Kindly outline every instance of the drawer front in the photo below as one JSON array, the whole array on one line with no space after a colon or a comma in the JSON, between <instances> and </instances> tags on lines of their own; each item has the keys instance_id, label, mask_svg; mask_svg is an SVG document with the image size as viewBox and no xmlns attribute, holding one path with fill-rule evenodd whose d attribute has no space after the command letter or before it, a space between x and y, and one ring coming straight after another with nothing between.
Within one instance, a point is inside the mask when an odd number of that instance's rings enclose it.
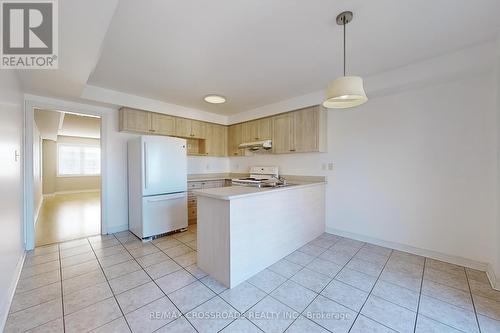
<instances>
[{"instance_id":1,"label":"drawer front","mask_svg":"<svg viewBox=\"0 0 500 333\"><path fill-rule=\"evenodd\" d=\"M197 201L196 197L192 198L188 198L188 206L191 206L196 207L197 203Z\"/></svg>"},{"instance_id":2,"label":"drawer front","mask_svg":"<svg viewBox=\"0 0 500 333\"><path fill-rule=\"evenodd\" d=\"M202 182L188 182L188 190L191 189L201 189L202 187Z\"/></svg>"},{"instance_id":3,"label":"drawer front","mask_svg":"<svg viewBox=\"0 0 500 333\"><path fill-rule=\"evenodd\" d=\"M202 183L202 188L212 188L223 187L224 185L224 180L216 180L212 181L207 181Z\"/></svg>"}]
</instances>

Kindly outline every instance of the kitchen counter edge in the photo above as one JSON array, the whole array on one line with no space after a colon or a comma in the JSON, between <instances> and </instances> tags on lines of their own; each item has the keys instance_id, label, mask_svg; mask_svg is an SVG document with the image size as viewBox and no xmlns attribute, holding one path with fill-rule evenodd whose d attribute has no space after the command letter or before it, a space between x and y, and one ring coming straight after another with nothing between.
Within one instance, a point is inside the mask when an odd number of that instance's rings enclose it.
<instances>
[{"instance_id":1,"label":"kitchen counter edge","mask_svg":"<svg viewBox=\"0 0 500 333\"><path fill-rule=\"evenodd\" d=\"M198 196L203 196L217 199L222 200L231 200L249 197L253 196L260 195L270 194L278 192L299 189L314 186L318 186L325 185L327 181L317 181L315 182L293 182L293 185L283 187L271 188L262 188L242 186L235 186L219 188L203 189L195 190L194 193Z\"/></svg>"}]
</instances>

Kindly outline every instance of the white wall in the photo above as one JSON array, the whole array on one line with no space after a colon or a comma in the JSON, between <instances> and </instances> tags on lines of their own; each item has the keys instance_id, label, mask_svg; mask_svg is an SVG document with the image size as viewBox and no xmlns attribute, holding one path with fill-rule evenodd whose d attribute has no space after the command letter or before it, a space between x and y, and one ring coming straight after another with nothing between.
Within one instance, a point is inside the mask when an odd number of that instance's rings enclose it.
<instances>
[{"instance_id":1,"label":"white wall","mask_svg":"<svg viewBox=\"0 0 500 333\"><path fill-rule=\"evenodd\" d=\"M196 174L219 173L228 173L230 170L229 158L225 157L212 157L192 156L188 156L188 174Z\"/></svg>"},{"instance_id":2,"label":"white wall","mask_svg":"<svg viewBox=\"0 0 500 333\"><path fill-rule=\"evenodd\" d=\"M57 142L50 140L43 140L43 194L53 194L59 192L64 192L96 190L100 190L101 184L101 176L81 176L71 177L67 176L61 177L57 177L57 143L64 143L89 144L91 145L100 146L100 140L93 138L86 138L62 136L57 136ZM89 118L93 120L97 118Z\"/></svg>"},{"instance_id":3,"label":"white wall","mask_svg":"<svg viewBox=\"0 0 500 333\"><path fill-rule=\"evenodd\" d=\"M496 259L497 190L496 149L495 81L491 72L409 90L389 95L371 98L367 104L355 109L328 111L328 153L285 155L257 155L252 158L231 158L231 171L245 171L250 165L279 165L283 174L327 175L327 225L329 229L401 244L485 263L494 263ZM322 171L322 165L330 162L334 163L334 171Z\"/></svg>"},{"instance_id":4,"label":"white wall","mask_svg":"<svg viewBox=\"0 0 500 333\"><path fill-rule=\"evenodd\" d=\"M9 70L2 70L0 77L0 194L0 268L0 330L4 326L11 298L13 294L24 256L23 243L21 193L22 185L20 157L15 161L15 152L21 153L22 125L22 93L16 72Z\"/></svg>"}]
</instances>

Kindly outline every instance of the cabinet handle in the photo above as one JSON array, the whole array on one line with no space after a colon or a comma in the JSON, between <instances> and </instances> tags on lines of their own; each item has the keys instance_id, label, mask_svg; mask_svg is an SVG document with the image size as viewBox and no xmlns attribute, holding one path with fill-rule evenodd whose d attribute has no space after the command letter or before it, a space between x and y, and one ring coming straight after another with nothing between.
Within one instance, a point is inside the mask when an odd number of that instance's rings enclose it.
<instances>
[{"instance_id":1,"label":"cabinet handle","mask_svg":"<svg viewBox=\"0 0 500 333\"><path fill-rule=\"evenodd\" d=\"M148 130L151 132L155 132L155 130L153 129Z\"/></svg>"},{"instance_id":2,"label":"cabinet handle","mask_svg":"<svg viewBox=\"0 0 500 333\"><path fill-rule=\"evenodd\" d=\"M291 152L294 152L296 150L294 149L290 149Z\"/></svg>"}]
</instances>

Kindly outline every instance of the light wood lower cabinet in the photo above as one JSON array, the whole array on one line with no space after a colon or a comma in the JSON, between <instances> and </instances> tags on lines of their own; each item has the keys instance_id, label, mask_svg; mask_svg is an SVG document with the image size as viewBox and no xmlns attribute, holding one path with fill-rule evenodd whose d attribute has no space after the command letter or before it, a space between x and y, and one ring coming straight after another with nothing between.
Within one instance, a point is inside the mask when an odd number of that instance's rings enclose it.
<instances>
[{"instance_id":1,"label":"light wood lower cabinet","mask_svg":"<svg viewBox=\"0 0 500 333\"><path fill-rule=\"evenodd\" d=\"M197 221L197 200L196 196L193 192L194 190L206 188L215 188L219 187L230 186L230 181L223 179L218 180L198 181L189 181L188 184L188 224L195 224Z\"/></svg>"}]
</instances>

